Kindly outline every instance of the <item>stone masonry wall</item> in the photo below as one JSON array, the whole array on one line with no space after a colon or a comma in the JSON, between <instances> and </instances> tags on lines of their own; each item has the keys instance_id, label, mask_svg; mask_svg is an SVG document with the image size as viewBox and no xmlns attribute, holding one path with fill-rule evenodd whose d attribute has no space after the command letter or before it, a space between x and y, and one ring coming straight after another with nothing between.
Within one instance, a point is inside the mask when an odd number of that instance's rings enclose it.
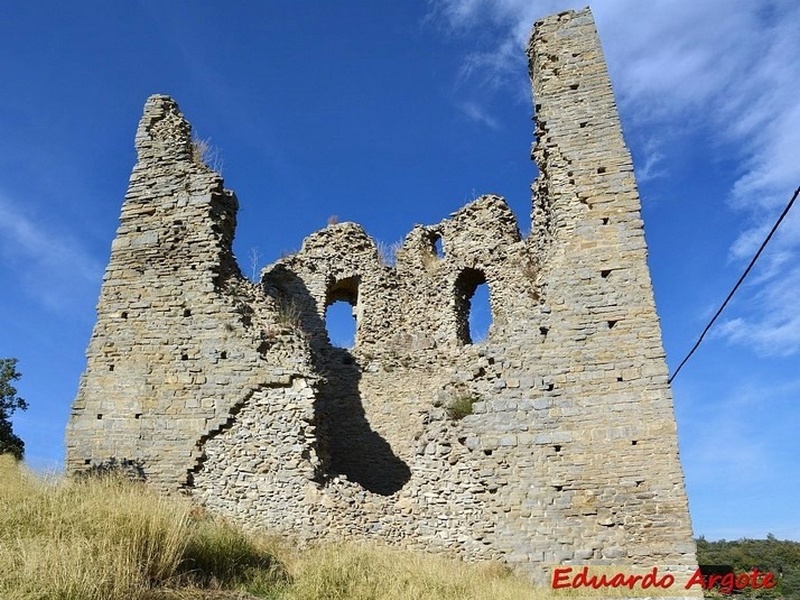
<instances>
[{"instance_id":1,"label":"stone masonry wall","mask_svg":"<svg viewBox=\"0 0 800 600\"><path fill-rule=\"evenodd\" d=\"M150 97L137 133L138 155L99 302L98 317L68 432L68 469L79 471L110 460L135 460L150 482L166 490L183 489L209 508L250 528L286 531L300 538L373 538L408 547L446 552L472 560L501 560L544 582L553 564L613 564L688 571L695 561L670 391L647 265L638 194L592 16L588 10L555 15L537 23L528 49L536 108L534 158L541 172L533 186L532 235L522 239L516 218L500 196L482 196L438 224L413 228L390 266L367 233L353 223L334 224L305 238L301 250L265 268L259 286L243 279L231 251L237 201L194 154L189 126L169 97ZM357 323L355 346L349 350L332 346L325 325L326 308L336 301L351 303ZM487 339L475 344L469 336L470 301L478 285L488 286L493 320ZM450 409L458 401L472 405L472 413L457 419Z\"/></svg>"}]
</instances>

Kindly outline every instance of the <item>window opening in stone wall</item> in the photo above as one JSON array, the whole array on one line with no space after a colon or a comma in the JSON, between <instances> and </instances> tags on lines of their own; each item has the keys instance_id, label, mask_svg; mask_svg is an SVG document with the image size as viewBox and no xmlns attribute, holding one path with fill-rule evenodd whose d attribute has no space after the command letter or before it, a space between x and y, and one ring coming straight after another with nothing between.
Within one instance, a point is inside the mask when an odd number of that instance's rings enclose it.
<instances>
[{"instance_id":1,"label":"window opening in stone wall","mask_svg":"<svg viewBox=\"0 0 800 600\"><path fill-rule=\"evenodd\" d=\"M331 345L336 347L349 349L355 346L356 341L357 321L354 313L358 303L358 277L350 277L336 282L331 286L327 295L325 316L326 326Z\"/></svg>"},{"instance_id":2,"label":"window opening in stone wall","mask_svg":"<svg viewBox=\"0 0 800 600\"><path fill-rule=\"evenodd\" d=\"M428 229L426 233L425 239L427 243L426 254L423 255L424 264L428 267L432 266L437 261L444 259L444 251L442 235L435 230Z\"/></svg>"},{"instance_id":3,"label":"window opening in stone wall","mask_svg":"<svg viewBox=\"0 0 800 600\"><path fill-rule=\"evenodd\" d=\"M432 240L432 248L435 255L439 258L443 258L444 256L443 243L441 235L435 234Z\"/></svg>"},{"instance_id":4,"label":"window opening in stone wall","mask_svg":"<svg viewBox=\"0 0 800 600\"><path fill-rule=\"evenodd\" d=\"M345 301L337 301L327 307L326 312L326 325L331 343L334 346L342 348L352 348L355 344L356 323L353 313L353 306Z\"/></svg>"},{"instance_id":5,"label":"window opening in stone wall","mask_svg":"<svg viewBox=\"0 0 800 600\"><path fill-rule=\"evenodd\" d=\"M481 343L486 339L492 322L492 315L489 288L484 273L476 269L467 268L459 276L456 282L456 307L457 333L460 340L465 344Z\"/></svg>"},{"instance_id":6,"label":"window opening in stone wall","mask_svg":"<svg viewBox=\"0 0 800 600\"><path fill-rule=\"evenodd\" d=\"M483 342L486 338L492 321L488 285L483 283L476 288L471 301L471 308L469 316L469 323L470 337L473 343L478 343Z\"/></svg>"}]
</instances>

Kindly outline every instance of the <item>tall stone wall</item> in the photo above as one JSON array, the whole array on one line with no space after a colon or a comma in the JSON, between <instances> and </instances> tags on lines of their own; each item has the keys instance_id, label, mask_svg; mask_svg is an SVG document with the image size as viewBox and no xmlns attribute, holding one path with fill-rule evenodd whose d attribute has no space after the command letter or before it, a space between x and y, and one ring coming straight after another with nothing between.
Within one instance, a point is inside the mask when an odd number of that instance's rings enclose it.
<instances>
[{"instance_id":1,"label":"tall stone wall","mask_svg":"<svg viewBox=\"0 0 800 600\"><path fill-rule=\"evenodd\" d=\"M541 172L533 186L532 234L523 240L515 217L500 196L482 196L438 224L412 229L393 261L387 261L367 234L355 223L334 224L307 237L300 251L265 268L258 286L241 277L231 251L237 199L193 154L189 127L171 98L150 97L137 133L138 155L104 283L87 363L68 429L68 469L81 470L111 459L137 461L149 481L165 490L183 489L210 508L254 529L267 528L310 539L329 537L374 538L415 548L443 551L469 559L499 559L543 581L553 564L623 564L686 570L695 562L669 385L648 270L638 194L595 28L589 11L561 13L537 23L528 49L536 109L534 158ZM357 323L355 346L349 350L332 346L325 325L325 310L337 300L351 304ZM488 286L493 320L487 339L474 344L467 325L471 298L480 284ZM472 406L472 414L457 417L450 408L458 402Z\"/></svg>"}]
</instances>

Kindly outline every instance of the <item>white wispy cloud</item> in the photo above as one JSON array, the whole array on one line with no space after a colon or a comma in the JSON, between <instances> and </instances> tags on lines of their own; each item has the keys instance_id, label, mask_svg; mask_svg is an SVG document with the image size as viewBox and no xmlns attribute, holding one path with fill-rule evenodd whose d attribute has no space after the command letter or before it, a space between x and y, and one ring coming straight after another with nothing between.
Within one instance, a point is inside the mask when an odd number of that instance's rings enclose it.
<instances>
[{"instance_id":1,"label":"white wispy cloud","mask_svg":"<svg viewBox=\"0 0 800 600\"><path fill-rule=\"evenodd\" d=\"M689 132L704 135L710 144L734 159L736 179L729 193L730 206L743 214L748 223L731 248L731 260L742 265L751 257L794 188L800 184L800 111L800 71L798 31L800 24L800 4L792 0L706 0L699 2L692 0L597 0L592 6L624 121L658 138ZM517 76L532 22L559 10L583 8L585 0L558 3L548 0L444 0L435 4L431 14L454 31L469 32L492 29L494 44L483 43L465 59L461 77L477 78L496 87L520 87ZM751 295L751 310L727 322L722 332L732 343L748 344L759 352L800 352L800 326L783 301L800 295L800 279L792 269L800 257L800 219L794 217L785 222L749 287L739 293ZM667 174L658 167L661 149L645 146L638 176L645 179Z\"/></svg>"},{"instance_id":2,"label":"white wispy cloud","mask_svg":"<svg viewBox=\"0 0 800 600\"><path fill-rule=\"evenodd\" d=\"M499 125L496 119L489 114L477 103L469 101L462 104L461 109L470 120L483 124L493 129L497 129Z\"/></svg>"},{"instance_id":3,"label":"white wispy cloud","mask_svg":"<svg viewBox=\"0 0 800 600\"><path fill-rule=\"evenodd\" d=\"M751 347L761 354L768 355L788 355L800 352L800 315L795 306L800 288L800 269L796 268L781 269L780 276L776 276L754 293L748 303L755 305L755 309L744 312L743 316L739 316L723 322L719 328L718 335L724 336L734 342Z\"/></svg>"},{"instance_id":4,"label":"white wispy cloud","mask_svg":"<svg viewBox=\"0 0 800 600\"><path fill-rule=\"evenodd\" d=\"M73 300L77 294L95 293L103 271L102 263L87 252L76 239L65 233L41 226L26 214L19 203L12 202L4 195L0 194L0 248L5 276L17 280L6 284L23 290L51 309L61 310L76 304Z\"/></svg>"},{"instance_id":5,"label":"white wispy cloud","mask_svg":"<svg viewBox=\"0 0 800 600\"><path fill-rule=\"evenodd\" d=\"M665 157L661 147L661 141L651 137L642 144L644 151L644 159L643 164L637 165L636 177L640 183L666 176L666 170L662 164Z\"/></svg>"}]
</instances>

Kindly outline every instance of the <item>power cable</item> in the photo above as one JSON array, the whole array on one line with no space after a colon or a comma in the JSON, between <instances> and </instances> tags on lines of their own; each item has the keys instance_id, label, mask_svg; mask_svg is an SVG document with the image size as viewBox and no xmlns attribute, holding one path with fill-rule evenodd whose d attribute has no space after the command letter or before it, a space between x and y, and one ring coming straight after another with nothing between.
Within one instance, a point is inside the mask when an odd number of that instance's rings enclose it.
<instances>
[{"instance_id":1,"label":"power cable","mask_svg":"<svg viewBox=\"0 0 800 600\"><path fill-rule=\"evenodd\" d=\"M723 311L754 265L760 256L762 252L789 211L800 193L800 187L798 187L768 234L744 271L722 304L704 329L692 348L668 380L668 385L672 382L681 370L684 365L698 348L703 340L706 334Z\"/></svg>"}]
</instances>

